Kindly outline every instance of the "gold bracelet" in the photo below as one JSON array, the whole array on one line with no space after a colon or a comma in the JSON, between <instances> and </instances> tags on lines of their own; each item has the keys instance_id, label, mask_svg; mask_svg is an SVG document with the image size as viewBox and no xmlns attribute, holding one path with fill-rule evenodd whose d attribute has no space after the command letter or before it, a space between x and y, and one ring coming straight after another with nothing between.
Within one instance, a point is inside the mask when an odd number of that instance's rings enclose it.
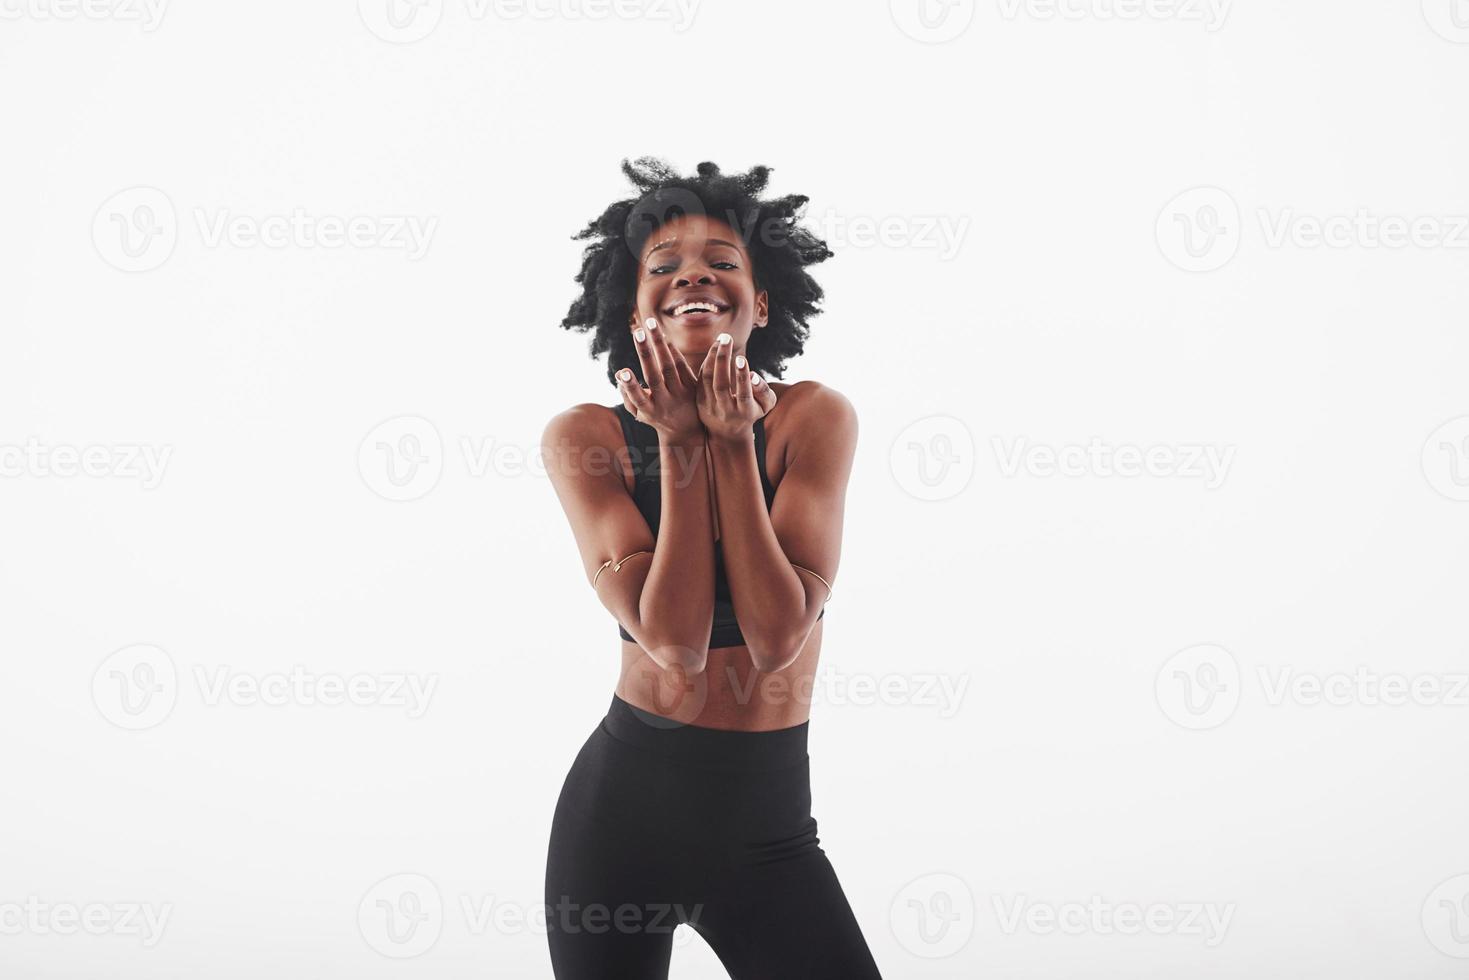
<instances>
[{"instance_id":1,"label":"gold bracelet","mask_svg":"<svg viewBox=\"0 0 1469 980\"><path fill-rule=\"evenodd\" d=\"M824 602L830 600L832 593L832 587L822 576L808 568L791 563L794 568L799 568L817 577L823 584L827 586L828 594Z\"/></svg>"},{"instance_id":2,"label":"gold bracelet","mask_svg":"<svg viewBox=\"0 0 1469 980\"><path fill-rule=\"evenodd\" d=\"M594 575L591 586L595 589L600 574L610 565L612 566L614 571L620 571L621 565L632 557L641 554L652 554L652 551L639 551L630 554L615 562L611 558L602 564Z\"/></svg>"}]
</instances>

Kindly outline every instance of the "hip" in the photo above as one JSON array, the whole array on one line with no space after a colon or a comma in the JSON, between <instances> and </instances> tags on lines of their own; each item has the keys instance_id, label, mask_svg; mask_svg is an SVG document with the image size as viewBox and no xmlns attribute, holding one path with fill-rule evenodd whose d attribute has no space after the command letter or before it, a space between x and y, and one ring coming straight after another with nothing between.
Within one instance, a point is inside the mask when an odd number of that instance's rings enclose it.
<instances>
[{"instance_id":1,"label":"hip","mask_svg":"<svg viewBox=\"0 0 1469 980\"><path fill-rule=\"evenodd\" d=\"M581 839L596 847L616 846L645 854L658 853L701 862L713 858L745 861L780 848L788 854L816 846L816 824L812 816L807 723L771 731L733 731L679 723L644 710L614 695L610 709L580 749L564 781L554 817L558 837Z\"/></svg>"}]
</instances>

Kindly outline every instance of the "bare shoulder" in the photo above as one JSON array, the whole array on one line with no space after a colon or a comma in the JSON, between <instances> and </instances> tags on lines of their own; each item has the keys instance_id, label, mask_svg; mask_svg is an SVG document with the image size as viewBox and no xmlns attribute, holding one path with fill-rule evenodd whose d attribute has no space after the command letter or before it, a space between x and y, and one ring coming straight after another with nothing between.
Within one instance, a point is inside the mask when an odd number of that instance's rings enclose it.
<instances>
[{"instance_id":1,"label":"bare shoulder","mask_svg":"<svg viewBox=\"0 0 1469 980\"><path fill-rule=\"evenodd\" d=\"M776 390L778 400L774 412L783 412L782 423L789 422L793 438L799 439L800 435L814 430L828 435L846 430L855 434L857 419L855 408L849 399L836 388L813 380L803 380Z\"/></svg>"},{"instance_id":2,"label":"bare shoulder","mask_svg":"<svg viewBox=\"0 0 1469 980\"><path fill-rule=\"evenodd\" d=\"M855 452L858 433L857 413L850 400L837 389L813 380L803 380L775 390L778 400L770 415L769 438L778 448L779 469L782 474L797 457L807 455L820 458L834 464L841 460L848 465Z\"/></svg>"},{"instance_id":3,"label":"bare shoulder","mask_svg":"<svg viewBox=\"0 0 1469 980\"><path fill-rule=\"evenodd\" d=\"M543 444L570 441L584 445L588 442L605 443L605 437L609 429L618 427L615 410L607 406L592 402L583 402L572 406L552 416L543 429Z\"/></svg>"},{"instance_id":4,"label":"bare shoulder","mask_svg":"<svg viewBox=\"0 0 1469 980\"><path fill-rule=\"evenodd\" d=\"M592 450L606 453L609 458L617 456L624 442L615 409L595 402L583 402L572 406L550 417L543 430L541 440L543 457L549 467L555 467L579 454Z\"/></svg>"}]
</instances>

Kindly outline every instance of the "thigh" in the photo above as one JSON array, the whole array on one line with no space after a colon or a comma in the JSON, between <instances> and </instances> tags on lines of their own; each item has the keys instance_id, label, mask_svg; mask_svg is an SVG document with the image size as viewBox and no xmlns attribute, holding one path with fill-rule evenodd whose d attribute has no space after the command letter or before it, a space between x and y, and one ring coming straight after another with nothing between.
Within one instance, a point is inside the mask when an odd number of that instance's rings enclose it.
<instances>
[{"instance_id":1,"label":"thigh","mask_svg":"<svg viewBox=\"0 0 1469 980\"><path fill-rule=\"evenodd\" d=\"M616 921L615 911L620 903L606 903L607 913L600 912L605 903L578 900L574 894L547 896L548 943L555 980L667 980L672 948L672 924L665 930L649 931L645 928Z\"/></svg>"},{"instance_id":2,"label":"thigh","mask_svg":"<svg viewBox=\"0 0 1469 980\"><path fill-rule=\"evenodd\" d=\"M642 844L637 811L622 794L607 792L617 774L627 775L626 763L610 757L617 751L595 734L583 749L565 780L552 823L545 875L546 924L553 971L557 980L667 980L676 918L670 913L667 876Z\"/></svg>"},{"instance_id":3,"label":"thigh","mask_svg":"<svg viewBox=\"0 0 1469 980\"><path fill-rule=\"evenodd\" d=\"M881 980L880 973L832 866L824 852L814 848L798 858L746 868L722 883L717 897L705 904L692 924L715 951L733 980Z\"/></svg>"}]
</instances>

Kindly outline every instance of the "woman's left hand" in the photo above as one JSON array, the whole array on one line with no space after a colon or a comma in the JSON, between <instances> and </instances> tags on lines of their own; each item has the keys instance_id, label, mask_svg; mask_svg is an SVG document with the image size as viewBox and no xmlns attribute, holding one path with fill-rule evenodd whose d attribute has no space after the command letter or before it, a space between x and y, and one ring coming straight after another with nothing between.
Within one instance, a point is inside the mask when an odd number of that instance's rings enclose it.
<instances>
[{"instance_id":1,"label":"woman's left hand","mask_svg":"<svg viewBox=\"0 0 1469 980\"><path fill-rule=\"evenodd\" d=\"M767 383L752 372L747 359L741 354L735 355L733 342L722 344L715 340L700 369L700 387L698 397L698 414L709 438L733 441L752 438L754 422L766 415L776 404L777 398Z\"/></svg>"}]
</instances>

